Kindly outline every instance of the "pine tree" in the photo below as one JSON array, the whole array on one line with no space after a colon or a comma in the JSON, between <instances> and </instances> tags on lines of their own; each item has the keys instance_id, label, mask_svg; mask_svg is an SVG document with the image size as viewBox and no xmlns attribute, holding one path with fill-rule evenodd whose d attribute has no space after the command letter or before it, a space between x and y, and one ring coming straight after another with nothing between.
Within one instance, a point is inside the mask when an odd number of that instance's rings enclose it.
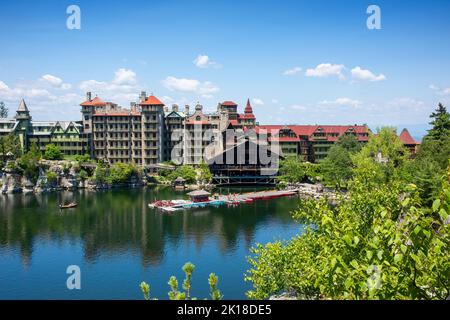
<instances>
[{"instance_id":1,"label":"pine tree","mask_svg":"<svg viewBox=\"0 0 450 320\"><path fill-rule=\"evenodd\" d=\"M435 140L441 140L446 136L450 134L450 115L447 111L445 106L441 103L439 103L438 107L430 116L431 119L433 119L429 124L434 127L428 131L428 139Z\"/></svg>"},{"instance_id":2,"label":"pine tree","mask_svg":"<svg viewBox=\"0 0 450 320\"><path fill-rule=\"evenodd\" d=\"M0 118L7 118L8 116L8 109L5 105L3 101L0 101Z\"/></svg>"}]
</instances>

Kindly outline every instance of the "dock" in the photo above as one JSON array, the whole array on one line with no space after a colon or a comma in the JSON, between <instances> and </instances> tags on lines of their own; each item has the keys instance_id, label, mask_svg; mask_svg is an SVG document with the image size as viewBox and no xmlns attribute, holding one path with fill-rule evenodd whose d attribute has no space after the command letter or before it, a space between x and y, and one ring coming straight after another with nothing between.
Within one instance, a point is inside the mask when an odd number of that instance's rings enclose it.
<instances>
[{"instance_id":1,"label":"dock","mask_svg":"<svg viewBox=\"0 0 450 320\"><path fill-rule=\"evenodd\" d=\"M216 206L226 205L233 206L241 204L252 203L259 200L268 200L276 198L292 196L298 195L298 190L294 189L292 190L270 190L237 194L220 195L216 196L203 198L202 201L176 200L158 200L148 205L151 208L159 209L166 212L174 212L179 210L201 208L209 206ZM194 193L201 193L204 197L204 192L199 191Z\"/></svg>"}]
</instances>

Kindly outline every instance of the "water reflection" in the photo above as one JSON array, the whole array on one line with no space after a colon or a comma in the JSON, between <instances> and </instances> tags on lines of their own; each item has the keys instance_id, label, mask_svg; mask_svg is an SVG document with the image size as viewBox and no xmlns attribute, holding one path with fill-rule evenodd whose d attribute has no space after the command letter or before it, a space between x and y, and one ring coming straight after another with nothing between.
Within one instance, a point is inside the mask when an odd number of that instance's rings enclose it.
<instances>
[{"instance_id":1,"label":"water reflection","mask_svg":"<svg viewBox=\"0 0 450 320\"><path fill-rule=\"evenodd\" d=\"M292 223L289 212L296 207L296 202L288 198L257 202L234 207L202 208L201 210L180 212L170 215L158 213L146 205L156 199L186 198L184 192L176 192L169 188L113 190L94 192L85 190L49 194L5 195L0 197L0 245L2 249L20 253L22 263L25 267L31 264L33 253L33 246L36 240L49 240L53 242L61 242L67 239L80 242L83 248L84 258L88 263L94 263L100 255L119 255L123 253L135 252L140 258L143 266L158 266L164 258L168 244L177 247L191 241L199 251L206 240L212 237L218 240L218 249L223 255L233 252L238 245L239 237L242 236L247 247L253 243L255 231L259 226L274 223ZM58 204L76 201L79 207L60 211ZM221 189L219 193L239 192L235 189Z\"/></svg>"}]
</instances>

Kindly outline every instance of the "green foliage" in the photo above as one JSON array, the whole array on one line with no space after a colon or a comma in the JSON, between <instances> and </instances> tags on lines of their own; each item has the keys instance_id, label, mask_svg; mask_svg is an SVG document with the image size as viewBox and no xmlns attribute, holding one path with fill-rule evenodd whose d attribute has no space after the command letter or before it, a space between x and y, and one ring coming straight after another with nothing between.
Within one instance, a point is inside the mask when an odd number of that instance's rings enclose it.
<instances>
[{"instance_id":1,"label":"green foliage","mask_svg":"<svg viewBox=\"0 0 450 320\"><path fill-rule=\"evenodd\" d=\"M143 282L141 282L140 287L142 292L144 296L145 301L150 299L150 287L147 283Z\"/></svg>"},{"instance_id":2,"label":"green foliage","mask_svg":"<svg viewBox=\"0 0 450 320\"><path fill-rule=\"evenodd\" d=\"M209 183L212 179L212 174L208 165L202 160L200 164L198 166L198 179L197 179L201 184L205 184Z\"/></svg>"},{"instance_id":3,"label":"green foliage","mask_svg":"<svg viewBox=\"0 0 450 320\"><path fill-rule=\"evenodd\" d=\"M362 145L358 140L355 134L343 134L338 140L336 144L336 145L341 147L347 151L351 153L356 153L360 151L362 147Z\"/></svg>"},{"instance_id":4,"label":"green foliage","mask_svg":"<svg viewBox=\"0 0 450 320\"><path fill-rule=\"evenodd\" d=\"M10 153L12 154L14 158L18 158L21 154L21 148L20 141L18 136L13 134L9 134L0 137L0 153L1 161L0 165L4 164L8 156L6 156Z\"/></svg>"},{"instance_id":5,"label":"green foliage","mask_svg":"<svg viewBox=\"0 0 450 320\"><path fill-rule=\"evenodd\" d=\"M321 172L323 176L323 180L326 185L332 186L338 188L345 187L352 176L352 168L353 166L351 158L351 153L343 147L339 145L335 145L331 147L327 156L320 164Z\"/></svg>"},{"instance_id":6,"label":"green foliage","mask_svg":"<svg viewBox=\"0 0 450 320\"><path fill-rule=\"evenodd\" d=\"M81 169L78 176L80 178L78 179L85 180L89 177L88 172L83 169Z\"/></svg>"},{"instance_id":7,"label":"green foliage","mask_svg":"<svg viewBox=\"0 0 450 320\"><path fill-rule=\"evenodd\" d=\"M439 141L445 137L448 137L450 134L450 115L447 111L445 107L442 103L439 103L437 109L429 117L433 120L429 123L433 126L428 132L427 139Z\"/></svg>"},{"instance_id":8,"label":"green foliage","mask_svg":"<svg viewBox=\"0 0 450 320\"><path fill-rule=\"evenodd\" d=\"M76 155L74 156L74 160L78 162L79 163L88 163L92 161L89 154L85 154L83 155Z\"/></svg>"},{"instance_id":9,"label":"green foliage","mask_svg":"<svg viewBox=\"0 0 450 320\"><path fill-rule=\"evenodd\" d=\"M2 100L1 102L0 100L0 118L7 118L8 116L8 109Z\"/></svg>"},{"instance_id":10,"label":"green foliage","mask_svg":"<svg viewBox=\"0 0 450 320\"><path fill-rule=\"evenodd\" d=\"M195 265L190 262L188 262L181 268L185 274L185 278L183 282L182 287L184 291L179 291L179 284L177 279L174 275L170 277L168 283L170 290L168 294L170 300L195 300L197 299L191 296L191 287L192 275L195 269ZM223 297L220 291L217 287L218 282L218 278L213 272L209 276L208 281L210 288L210 295L213 300L219 300ZM150 287L146 282L141 282L140 288L144 296L145 301L150 299Z\"/></svg>"},{"instance_id":11,"label":"green foliage","mask_svg":"<svg viewBox=\"0 0 450 320\"><path fill-rule=\"evenodd\" d=\"M218 282L218 278L216 274L212 273L209 276L208 281L210 288L210 296L212 300L221 300L223 297L220 291L217 287Z\"/></svg>"},{"instance_id":12,"label":"green foliage","mask_svg":"<svg viewBox=\"0 0 450 320\"><path fill-rule=\"evenodd\" d=\"M63 159L63 155L59 147L53 144L49 144L45 146L44 158L48 160L61 160Z\"/></svg>"},{"instance_id":13,"label":"green foliage","mask_svg":"<svg viewBox=\"0 0 450 320\"><path fill-rule=\"evenodd\" d=\"M37 180L39 173L39 168L38 163L41 158L41 153L38 148L36 144L32 144L28 152L22 155L16 162L16 167L28 178L34 181Z\"/></svg>"},{"instance_id":14,"label":"green foliage","mask_svg":"<svg viewBox=\"0 0 450 320\"><path fill-rule=\"evenodd\" d=\"M45 175L46 177L47 182L52 185L56 183L57 179L57 174L55 172L51 171L47 171Z\"/></svg>"},{"instance_id":15,"label":"green foliage","mask_svg":"<svg viewBox=\"0 0 450 320\"><path fill-rule=\"evenodd\" d=\"M107 179L109 175L109 170L108 165L101 161L99 161L94 172L94 178L95 182L100 183L102 184L107 183Z\"/></svg>"},{"instance_id":16,"label":"green foliage","mask_svg":"<svg viewBox=\"0 0 450 320\"><path fill-rule=\"evenodd\" d=\"M306 177L306 172L305 167L300 158L296 156L288 156L280 161L280 168L279 170L280 180L290 183L298 183L303 181Z\"/></svg>"},{"instance_id":17,"label":"green foliage","mask_svg":"<svg viewBox=\"0 0 450 320\"><path fill-rule=\"evenodd\" d=\"M192 166L186 165L182 165L171 171L171 172L167 177L172 181L176 179L177 177L181 177L185 179L187 183L195 183L197 179L197 174L195 170Z\"/></svg>"},{"instance_id":18,"label":"green foliage","mask_svg":"<svg viewBox=\"0 0 450 320\"><path fill-rule=\"evenodd\" d=\"M253 289L246 294L251 298L262 299L284 291L295 292L299 298L318 299L442 299L450 297L450 220L450 167L446 176L442 178L443 173L436 176L431 173L438 168L437 164L413 161L391 128L383 128L358 153L349 156L353 167L348 185L348 194L340 198L337 204L331 205L327 199L304 201L293 217L308 226L304 233L287 241L279 241L265 245L257 245L252 251L254 255L248 258L252 268L247 272L245 280L253 282ZM437 188L433 201L424 201L423 197L427 188ZM418 181L417 185L409 182ZM378 152L383 156L381 161Z\"/></svg>"},{"instance_id":19,"label":"green foliage","mask_svg":"<svg viewBox=\"0 0 450 320\"><path fill-rule=\"evenodd\" d=\"M129 181L133 174L137 174L138 172L137 168L132 164L127 164L119 162L113 165L109 168L109 175L107 178L107 182L111 184L120 183L124 183L129 182Z\"/></svg>"}]
</instances>

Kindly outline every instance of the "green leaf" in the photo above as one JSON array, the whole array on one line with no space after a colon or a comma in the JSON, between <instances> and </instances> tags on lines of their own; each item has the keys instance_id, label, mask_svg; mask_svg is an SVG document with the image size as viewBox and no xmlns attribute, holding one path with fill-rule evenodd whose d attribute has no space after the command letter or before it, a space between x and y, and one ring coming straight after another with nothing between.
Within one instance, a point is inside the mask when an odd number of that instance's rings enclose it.
<instances>
[{"instance_id":1,"label":"green leaf","mask_svg":"<svg viewBox=\"0 0 450 320\"><path fill-rule=\"evenodd\" d=\"M354 238L354 242L355 246L359 243L360 240L359 237L355 236Z\"/></svg>"},{"instance_id":2,"label":"green leaf","mask_svg":"<svg viewBox=\"0 0 450 320\"><path fill-rule=\"evenodd\" d=\"M371 260L373 256L373 252L370 250L369 249L366 253L367 259Z\"/></svg>"},{"instance_id":3,"label":"green leaf","mask_svg":"<svg viewBox=\"0 0 450 320\"><path fill-rule=\"evenodd\" d=\"M356 269L360 268L359 267L359 265L357 261L356 260L352 260L350 263L351 267L352 266Z\"/></svg>"},{"instance_id":4,"label":"green leaf","mask_svg":"<svg viewBox=\"0 0 450 320\"><path fill-rule=\"evenodd\" d=\"M436 212L440 206L441 202L440 203L440 199L436 199L433 203L432 208L433 212Z\"/></svg>"},{"instance_id":5,"label":"green leaf","mask_svg":"<svg viewBox=\"0 0 450 320\"><path fill-rule=\"evenodd\" d=\"M439 212L439 214L442 220L445 220L443 221L447 220L449 215L448 214L442 207Z\"/></svg>"},{"instance_id":6,"label":"green leaf","mask_svg":"<svg viewBox=\"0 0 450 320\"><path fill-rule=\"evenodd\" d=\"M419 225L418 225L414 228L414 232L413 230L414 234L418 235L417 234L422 230L422 227Z\"/></svg>"},{"instance_id":7,"label":"green leaf","mask_svg":"<svg viewBox=\"0 0 450 320\"><path fill-rule=\"evenodd\" d=\"M394 257L394 262L396 263L400 262L403 258L403 254L398 253L398 255L397 253Z\"/></svg>"},{"instance_id":8,"label":"green leaf","mask_svg":"<svg viewBox=\"0 0 450 320\"><path fill-rule=\"evenodd\" d=\"M425 229L422 230L422 231L427 238L429 238L431 235L430 231Z\"/></svg>"},{"instance_id":9,"label":"green leaf","mask_svg":"<svg viewBox=\"0 0 450 320\"><path fill-rule=\"evenodd\" d=\"M379 260L382 260L383 255L383 251L381 250L380 249L377 253L377 256Z\"/></svg>"},{"instance_id":10,"label":"green leaf","mask_svg":"<svg viewBox=\"0 0 450 320\"><path fill-rule=\"evenodd\" d=\"M401 244L400 249L403 253L404 254L405 254L407 250L407 246L403 244Z\"/></svg>"}]
</instances>

